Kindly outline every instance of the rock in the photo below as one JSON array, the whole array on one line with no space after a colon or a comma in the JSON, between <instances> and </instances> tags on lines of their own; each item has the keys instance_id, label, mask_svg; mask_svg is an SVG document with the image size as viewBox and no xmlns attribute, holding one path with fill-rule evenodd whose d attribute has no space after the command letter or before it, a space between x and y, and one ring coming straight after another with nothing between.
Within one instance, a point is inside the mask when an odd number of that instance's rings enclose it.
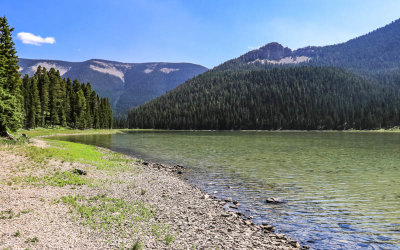
<instances>
[{"instance_id":1,"label":"rock","mask_svg":"<svg viewBox=\"0 0 400 250\"><path fill-rule=\"evenodd\" d=\"M239 208L234 205L230 205L229 208L236 209L237 209Z\"/></svg>"},{"instance_id":2,"label":"rock","mask_svg":"<svg viewBox=\"0 0 400 250\"><path fill-rule=\"evenodd\" d=\"M212 192L215 194L216 194L219 192L217 191Z\"/></svg>"},{"instance_id":3,"label":"rock","mask_svg":"<svg viewBox=\"0 0 400 250\"><path fill-rule=\"evenodd\" d=\"M284 201L278 198L272 197L266 199L266 203L276 204L283 203Z\"/></svg>"},{"instance_id":4,"label":"rock","mask_svg":"<svg viewBox=\"0 0 400 250\"><path fill-rule=\"evenodd\" d=\"M81 175L87 175L87 172L84 170L78 169L74 169L73 172L74 173Z\"/></svg>"},{"instance_id":5,"label":"rock","mask_svg":"<svg viewBox=\"0 0 400 250\"><path fill-rule=\"evenodd\" d=\"M230 214L226 213L221 214L222 217L230 217Z\"/></svg>"},{"instance_id":6,"label":"rock","mask_svg":"<svg viewBox=\"0 0 400 250\"><path fill-rule=\"evenodd\" d=\"M252 222L248 220L245 220L244 223L249 226L250 224L251 226Z\"/></svg>"},{"instance_id":7,"label":"rock","mask_svg":"<svg viewBox=\"0 0 400 250\"><path fill-rule=\"evenodd\" d=\"M276 237L279 239L284 239L285 237L285 235L283 234L276 234Z\"/></svg>"},{"instance_id":8,"label":"rock","mask_svg":"<svg viewBox=\"0 0 400 250\"><path fill-rule=\"evenodd\" d=\"M180 170L178 170L177 173L178 174L180 175L184 173Z\"/></svg>"},{"instance_id":9,"label":"rock","mask_svg":"<svg viewBox=\"0 0 400 250\"><path fill-rule=\"evenodd\" d=\"M204 194L201 198L202 199L209 199L210 196L208 194Z\"/></svg>"},{"instance_id":10,"label":"rock","mask_svg":"<svg viewBox=\"0 0 400 250\"><path fill-rule=\"evenodd\" d=\"M267 231L269 232L274 231L274 227L271 225L263 225L261 226L262 230Z\"/></svg>"},{"instance_id":11,"label":"rock","mask_svg":"<svg viewBox=\"0 0 400 250\"><path fill-rule=\"evenodd\" d=\"M149 162L143 161L142 164L145 165L149 165Z\"/></svg>"},{"instance_id":12,"label":"rock","mask_svg":"<svg viewBox=\"0 0 400 250\"><path fill-rule=\"evenodd\" d=\"M237 202L239 201L234 200L233 199L233 204L236 205L240 204Z\"/></svg>"},{"instance_id":13,"label":"rock","mask_svg":"<svg viewBox=\"0 0 400 250\"><path fill-rule=\"evenodd\" d=\"M300 248L300 244L296 241L293 240L289 242L289 244L296 248Z\"/></svg>"},{"instance_id":14,"label":"rock","mask_svg":"<svg viewBox=\"0 0 400 250\"><path fill-rule=\"evenodd\" d=\"M228 202L232 202L232 198L228 197L230 198L227 198L223 201Z\"/></svg>"}]
</instances>

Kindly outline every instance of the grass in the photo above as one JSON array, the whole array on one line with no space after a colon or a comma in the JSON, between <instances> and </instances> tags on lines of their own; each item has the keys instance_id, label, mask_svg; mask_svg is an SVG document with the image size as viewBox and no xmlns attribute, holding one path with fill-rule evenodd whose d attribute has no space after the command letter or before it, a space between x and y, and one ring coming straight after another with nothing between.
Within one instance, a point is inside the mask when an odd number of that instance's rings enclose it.
<instances>
[{"instance_id":1,"label":"grass","mask_svg":"<svg viewBox=\"0 0 400 250\"><path fill-rule=\"evenodd\" d=\"M12 235L15 237L20 237L21 235L20 231L18 230Z\"/></svg>"},{"instance_id":2,"label":"grass","mask_svg":"<svg viewBox=\"0 0 400 250\"><path fill-rule=\"evenodd\" d=\"M110 134L119 133L125 130L115 129L94 129L82 130L72 129L61 127L56 127L54 128L38 128L31 130L27 130L23 129L19 130L18 129L17 136L23 135L21 134L26 134L27 136L32 138L40 136L48 136L60 134Z\"/></svg>"},{"instance_id":3,"label":"grass","mask_svg":"<svg viewBox=\"0 0 400 250\"><path fill-rule=\"evenodd\" d=\"M0 214L0 219L13 219L14 217L14 213L12 209L8 209L8 210L1 211Z\"/></svg>"},{"instance_id":4,"label":"grass","mask_svg":"<svg viewBox=\"0 0 400 250\"><path fill-rule=\"evenodd\" d=\"M164 241L166 245L168 245L175 241L175 237L171 234L171 230L169 225L166 225L159 223L152 225L151 228L153 235L155 235L158 240L160 241Z\"/></svg>"},{"instance_id":5,"label":"grass","mask_svg":"<svg viewBox=\"0 0 400 250\"><path fill-rule=\"evenodd\" d=\"M133 250L141 250L143 247L142 243L138 240L136 241L135 241L134 245L130 248L128 249Z\"/></svg>"},{"instance_id":6,"label":"grass","mask_svg":"<svg viewBox=\"0 0 400 250\"><path fill-rule=\"evenodd\" d=\"M28 183L37 186L52 186L63 187L67 185L75 185L79 186L89 184L87 183L91 180L90 179L82 177L81 176L76 174L71 171L67 171L63 172L55 172L53 175L49 176L48 175L44 176L30 176L23 178L24 183Z\"/></svg>"},{"instance_id":7,"label":"grass","mask_svg":"<svg viewBox=\"0 0 400 250\"><path fill-rule=\"evenodd\" d=\"M38 236L37 238L36 236L32 238L27 238L25 241L25 243L35 243L39 242Z\"/></svg>"},{"instance_id":8,"label":"grass","mask_svg":"<svg viewBox=\"0 0 400 250\"><path fill-rule=\"evenodd\" d=\"M17 145L6 147L5 149L13 152L17 152L19 155L27 157L37 165L35 166L46 166L50 159L55 159L70 163L77 162L91 165L100 170L125 171L132 170L131 163L136 162L135 160L121 154L98 148L93 146L64 141L50 140L46 140L50 147L42 148L27 144L25 145Z\"/></svg>"},{"instance_id":9,"label":"grass","mask_svg":"<svg viewBox=\"0 0 400 250\"><path fill-rule=\"evenodd\" d=\"M122 230L124 226L135 226L135 222L143 221L147 221L154 216L154 212L153 208L148 206L142 202L137 201L135 202L127 202L121 199L108 197L105 195L99 195L89 198L80 195L72 196L70 195L61 197L61 200L66 204L70 205L82 220L82 224L90 226L91 228L98 229L109 230L111 225L116 230Z\"/></svg>"},{"instance_id":10,"label":"grass","mask_svg":"<svg viewBox=\"0 0 400 250\"><path fill-rule=\"evenodd\" d=\"M0 150L8 151L26 158L11 173L26 173L4 181L5 185L10 185L22 183L40 187L44 186L63 187L68 186L72 189L76 186L86 185L107 192L106 186L111 183L127 184L128 189L137 189L136 184L132 182L126 182L117 177L116 171L129 171L137 174L140 170L137 160L118 153L103 149L94 146L64 141L45 139L49 147L41 148L27 143L27 139L21 136L21 140L0 142ZM73 195L63 196L58 200L54 200L52 204L61 202L69 206L74 220L93 229L100 230L109 236L117 234L124 238L130 239L131 245L129 249L142 249L143 245L140 240L132 241L140 231L155 235L158 240L168 245L175 241L175 237L170 232L170 227L160 223L154 224L153 220L155 212L153 207L140 201L129 202L122 199L107 196L102 194L91 197L80 195ZM60 134L75 134L118 133L122 130L73 130L62 128L51 129L19 130L18 135L26 134L30 137L46 136ZM83 164L89 175L85 176L74 173L72 169L67 171L51 168L53 160L71 163L79 163ZM11 219L30 212L32 210L22 210L17 215L11 210L0 211L0 219ZM25 239L25 243L35 243L40 240L36 237ZM97 170L103 171L99 178L89 178L88 176L97 176ZM140 189L139 194L146 195L146 189ZM21 238L21 232L17 231L13 236ZM46 201L41 197L42 202Z\"/></svg>"}]
</instances>

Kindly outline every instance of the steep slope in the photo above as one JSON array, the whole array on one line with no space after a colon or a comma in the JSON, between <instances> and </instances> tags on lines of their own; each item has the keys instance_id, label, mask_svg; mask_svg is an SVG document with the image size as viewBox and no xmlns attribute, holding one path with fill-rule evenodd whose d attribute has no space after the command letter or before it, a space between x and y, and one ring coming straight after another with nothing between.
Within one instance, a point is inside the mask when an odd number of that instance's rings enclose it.
<instances>
[{"instance_id":1,"label":"steep slope","mask_svg":"<svg viewBox=\"0 0 400 250\"><path fill-rule=\"evenodd\" d=\"M215 68L215 70L221 70L237 68L254 68L259 67L264 68L268 68L276 66L304 64L318 66L330 66L346 68L358 73L367 75L398 70L400 65L400 19L384 27L378 29L365 35L355 38L344 43L328 46L320 47L312 46L292 51L292 50L277 43L270 43L258 49L249 52L235 59L226 62Z\"/></svg>"},{"instance_id":2,"label":"steep slope","mask_svg":"<svg viewBox=\"0 0 400 250\"><path fill-rule=\"evenodd\" d=\"M139 105L163 94L189 79L204 72L208 69L202 66L188 63L124 63L95 59L82 62L71 62L51 60L43 60L23 59L19 58L20 74L24 74L33 75L39 65L48 69L52 67L58 70L63 78L69 77L72 79L77 79L82 82L90 82L93 88L100 96L109 98L115 113L125 113L130 108L134 106Z\"/></svg>"},{"instance_id":3,"label":"steep slope","mask_svg":"<svg viewBox=\"0 0 400 250\"><path fill-rule=\"evenodd\" d=\"M391 127L399 124L400 97L398 91L369 81L354 74L341 69L318 67L293 67L264 70L207 72L190 80L164 95L131 110L129 114L130 128L187 129L347 129L351 128L360 129L371 129L385 127Z\"/></svg>"}]
</instances>

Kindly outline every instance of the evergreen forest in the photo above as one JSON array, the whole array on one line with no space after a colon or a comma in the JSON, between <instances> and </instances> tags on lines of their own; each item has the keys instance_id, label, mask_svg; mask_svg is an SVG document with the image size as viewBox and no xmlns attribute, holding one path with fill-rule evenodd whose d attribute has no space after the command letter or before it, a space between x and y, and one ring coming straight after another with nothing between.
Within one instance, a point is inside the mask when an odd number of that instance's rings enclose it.
<instances>
[{"instance_id":1,"label":"evergreen forest","mask_svg":"<svg viewBox=\"0 0 400 250\"><path fill-rule=\"evenodd\" d=\"M336 68L303 66L299 67L254 70L216 71L203 74L192 79L168 93L141 106L132 109L129 114L129 128L184 129L247 129L288 130L299 129L303 130L352 129L369 129L390 128L399 125L400 93L397 86L388 84L384 86L375 81L366 79L346 70Z\"/></svg>"},{"instance_id":2,"label":"evergreen forest","mask_svg":"<svg viewBox=\"0 0 400 250\"><path fill-rule=\"evenodd\" d=\"M80 129L97 128L95 129L103 128L107 129L112 128L112 112L108 98L100 98L94 90L92 90L90 83L85 84L81 83L77 80L72 81L68 78L62 79L59 72L52 68L48 71L46 69L39 66L35 74L31 77L25 75L22 80L22 92L24 103L23 107L24 113L24 119L23 124L25 128L48 127L60 126Z\"/></svg>"}]
</instances>

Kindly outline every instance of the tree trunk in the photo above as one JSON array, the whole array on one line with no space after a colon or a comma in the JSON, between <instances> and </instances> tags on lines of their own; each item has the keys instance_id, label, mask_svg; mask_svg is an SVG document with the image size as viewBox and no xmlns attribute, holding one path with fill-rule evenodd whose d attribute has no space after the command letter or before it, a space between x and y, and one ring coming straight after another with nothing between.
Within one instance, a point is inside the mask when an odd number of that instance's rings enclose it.
<instances>
[{"instance_id":1,"label":"tree trunk","mask_svg":"<svg viewBox=\"0 0 400 250\"><path fill-rule=\"evenodd\" d=\"M11 140L15 140L15 138L9 133L8 132L6 128L3 124L0 124L0 137L3 137Z\"/></svg>"}]
</instances>

